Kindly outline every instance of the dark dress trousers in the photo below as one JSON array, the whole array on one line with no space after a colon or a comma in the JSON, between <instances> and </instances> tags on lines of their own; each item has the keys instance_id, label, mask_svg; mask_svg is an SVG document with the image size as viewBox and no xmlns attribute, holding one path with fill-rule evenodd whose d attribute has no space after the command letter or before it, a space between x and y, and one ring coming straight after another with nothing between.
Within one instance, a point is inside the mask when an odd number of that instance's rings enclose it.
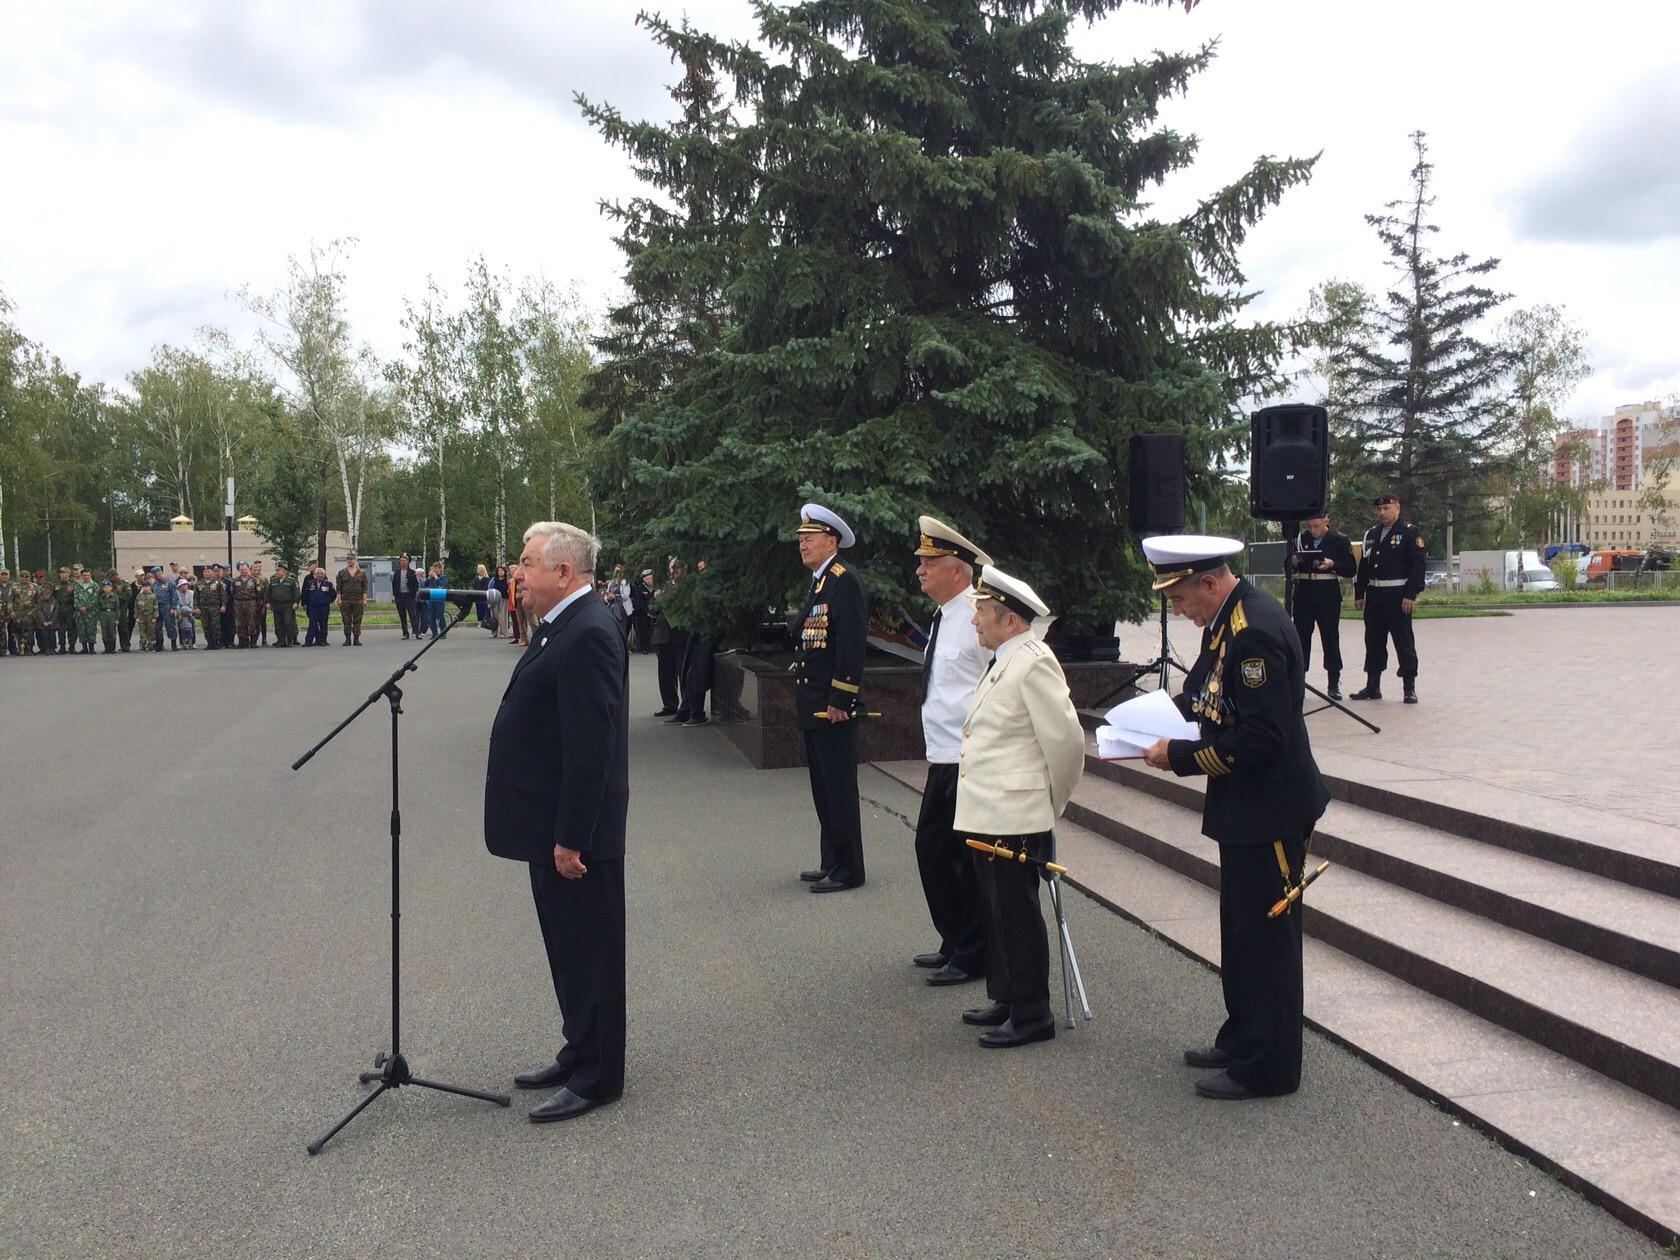
<instances>
[{"instance_id":1,"label":"dark dress trousers","mask_svg":"<svg viewBox=\"0 0 1680 1260\"><path fill-rule=\"evenodd\" d=\"M418 635L420 627L415 617L415 606L420 580L419 573L411 566L406 569L398 568L393 575L393 593L402 633L406 636L412 632Z\"/></svg>"},{"instance_id":2,"label":"dark dress trousers","mask_svg":"<svg viewBox=\"0 0 1680 1260\"><path fill-rule=\"evenodd\" d=\"M549 622L536 622L503 695L491 732L485 786L485 841L491 854L528 863L533 895L562 1018L563 1045L556 1062L571 1071L568 1088L586 1099L615 1099L623 1090L625 1045L625 924L623 860L628 799L628 667L626 644L604 602L587 593ZM588 872L576 881L562 877L554 867L556 844L579 851Z\"/></svg>"},{"instance_id":3,"label":"dark dress trousers","mask_svg":"<svg viewBox=\"0 0 1680 1260\"><path fill-rule=\"evenodd\" d=\"M1403 599L1416 599L1425 587L1426 552L1423 534L1410 522L1397 521L1384 538L1378 525L1367 532L1355 582L1355 598L1364 600L1365 667L1368 677L1380 677L1388 665L1387 640L1393 639L1400 679L1407 681L1415 680L1419 668L1411 615L1401 608Z\"/></svg>"},{"instance_id":4,"label":"dark dress trousers","mask_svg":"<svg viewBox=\"0 0 1680 1260\"><path fill-rule=\"evenodd\" d=\"M1321 539L1314 539L1306 529L1300 532L1295 545L1295 580L1293 584L1293 619L1301 645L1304 669L1310 667L1312 635L1316 627L1322 644L1325 671L1332 680L1338 679L1343 667L1339 641L1339 629L1342 597L1341 580L1355 578L1357 567L1349 538L1329 528ZM1326 559L1333 565L1329 570L1321 570L1319 566Z\"/></svg>"},{"instance_id":5,"label":"dark dress trousers","mask_svg":"<svg viewBox=\"0 0 1680 1260\"><path fill-rule=\"evenodd\" d=\"M820 868L836 881L857 887L866 880L857 785L857 715L861 710L861 679L868 624L868 598L858 572L836 558L813 581L801 609L800 636L793 665L798 722L802 730L814 804L820 827ZM830 706L853 715L851 720L835 723L822 716Z\"/></svg>"},{"instance_id":6,"label":"dark dress trousers","mask_svg":"<svg viewBox=\"0 0 1680 1260\"><path fill-rule=\"evenodd\" d=\"M1301 1067L1302 1017L1301 900L1276 919L1266 918L1268 910L1302 874L1308 840L1330 797L1311 752L1302 707L1306 688L1299 638L1280 602L1241 579L1219 613L1204 630L1200 654L1175 702L1185 717L1199 723L1200 739L1170 741L1169 756L1175 774L1208 776L1202 832L1220 844L1221 976L1228 1017L1214 1043L1232 1054L1229 1076L1257 1094L1283 1094L1298 1089Z\"/></svg>"}]
</instances>

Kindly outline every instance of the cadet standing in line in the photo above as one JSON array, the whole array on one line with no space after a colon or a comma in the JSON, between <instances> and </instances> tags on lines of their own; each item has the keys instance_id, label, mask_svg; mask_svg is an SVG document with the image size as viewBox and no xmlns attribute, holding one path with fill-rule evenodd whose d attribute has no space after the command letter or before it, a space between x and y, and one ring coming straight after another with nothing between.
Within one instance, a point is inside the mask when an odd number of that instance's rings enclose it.
<instances>
[{"instance_id":1,"label":"cadet standing in line","mask_svg":"<svg viewBox=\"0 0 1680 1260\"><path fill-rule=\"evenodd\" d=\"M340 571L335 582L338 596L344 645L361 645L360 636L364 609L367 601L368 585L366 572L359 568L356 555L352 553L347 556L345 568Z\"/></svg>"},{"instance_id":2,"label":"cadet standing in line","mask_svg":"<svg viewBox=\"0 0 1680 1260\"><path fill-rule=\"evenodd\" d=\"M161 645L157 640L158 602L154 585L148 581L140 585L136 598L136 625L140 641L140 652L147 653L161 651Z\"/></svg>"},{"instance_id":3,"label":"cadet standing in line","mask_svg":"<svg viewBox=\"0 0 1680 1260\"><path fill-rule=\"evenodd\" d=\"M866 880L857 785L857 728L868 617L867 595L858 573L838 560L837 552L855 542L851 529L835 512L816 504L805 504L797 534L800 559L813 576L800 613L800 637L794 652L795 697L821 839L819 867L800 874L814 893L828 893L861 887Z\"/></svg>"},{"instance_id":4,"label":"cadet standing in line","mask_svg":"<svg viewBox=\"0 0 1680 1260\"><path fill-rule=\"evenodd\" d=\"M304 646L327 646L328 618L336 593L332 584L327 578L321 565L317 562L303 585L303 594L308 623Z\"/></svg>"},{"instance_id":5,"label":"cadet standing in line","mask_svg":"<svg viewBox=\"0 0 1680 1260\"><path fill-rule=\"evenodd\" d=\"M194 595L197 615L203 626L206 650L217 650L221 647L220 632L223 595L223 586L214 578L214 565L207 565L202 568L200 576L194 587Z\"/></svg>"},{"instance_id":6,"label":"cadet standing in line","mask_svg":"<svg viewBox=\"0 0 1680 1260\"><path fill-rule=\"evenodd\" d=\"M9 571L0 564L0 656L16 654L14 631L12 620L13 586Z\"/></svg>"},{"instance_id":7,"label":"cadet standing in line","mask_svg":"<svg viewBox=\"0 0 1680 1260\"><path fill-rule=\"evenodd\" d=\"M268 646L269 579L263 575L263 563L260 559L252 562L252 579L256 586L258 594L258 601L255 613L256 629L256 639L253 646Z\"/></svg>"},{"instance_id":8,"label":"cadet standing in line","mask_svg":"<svg viewBox=\"0 0 1680 1260\"><path fill-rule=\"evenodd\" d=\"M1047 607L1027 583L985 565L974 588L973 621L979 643L992 657L964 716L954 824L959 837L980 839L1041 860L1054 860L1053 827L1083 774L1085 737L1062 670L1053 653L1033 634L1033 619L1050 615ZM1055 1037L1055 1021L1049 1005L1049 951L1039 895L1042 868L1030 862L1002 861L975 853L978 880L986 907L988 1006L964 1012L964 1023L991 1028L978 1039L985 1048L1013 1048Z\"/></svg>"},{"instance_id":9,"label":"cadet standing in line","mask_svg":"<svg viewBox=\"0 0 1680 1260\"><path fill-rule=\"evenodd\" d=\"M1308 518L1296 541L1294 556L1293 618L1301 643L1304 668L1310 667L1312 634L1316 625L1322 645L1328 693L1332 699L1341 700L1339 681L1342 668L1339 633L1342 594L1341 579L1356 576L1356 563L1348 537L1330 528L1327 513Z\"/></svg>"},{"instance_id":10,"label":"cadet standing in line","mask_svg":"<svg viewBox=\"0 0 1680 1260\"><path fill-rule=\"evenodd\" d=\"M32 656L36 651L36 622L41 591L36 585L31 573L25 568L20 571L12 595L12 616L17 648L21 655Z\"/></svg>"},{"instance_id":11,"label":"cadet standing in line","mask_svg":"<svg viewBox=\"0 0 1680 1260\"><path fill-rule=\"evenodd\" d=\"M1381 700L1380 680L1388 665L1387 640L1393 638L1405 704L1418 703L1415 686L1418 664L1412 620L1415 599L1424 590L1426 561L1425 539L1413 523L1400 521L1402 503L1393 493L1382 493L1374 500L1379 522L1367 532L1355 582L1355 607L1364 611L1367 687L1349 697L1354 700Z\"/></svg>"},{"instance_id":12,"label":"cadet standing in line","mask_svg":"<svg viewBox=\"0 0 1680 1260\"><path fill-rule=\"evenodd\" d=\"M296 609L298 598L298 586L284 561L277 561L275 574L268 587L268 599L273 611L275 638L275 647L297 646Z\"/></svg>"},{"instance_id":13,"label":"cadet standing in line","mask_svg":"<svg viewBox=\"0 0 1680 1260\"><path fill-rule=\"evenodd\" d=\"M236 646L241 649L255 646L256 636L256 609L259 596L248 562L240 562L233 582Z\"/></svg>"},{"instance_id":14,"label":"cadet standing in line","mask_svg":"<svg viewBox=\"0 0 1680 1260\"><path fill-rule=\"evenodd\" d=\"M954 829L964 717L992 654L977 640L971 596L976 566L992 564L991 557L952 528L932 516L920 516L916 575L923 593L937 605L923 656L921 716L928 770L916 826L915 854L929 913L940 942L937 950L912 957L915 966L932 969L926 983L935 986L953 985L982 977L986 972L986 930L977 868L971 851Z\"/></svg>"},{"instance_id":15,"label":"cadet standing in line","mask_svg":"<svg viewBox=\"0 0 1680 1260\"><path fill-rule=\"evenodd\" d=\"M128 652L130 647L133 619L133 588L129 583L122 579L118 571L114 569L109 571L108 575L118 602L118 617L117 626L120 652Z\"/></svg>"},{"instance_id":16,"label":"cadet standing in line","mask_svg":"<svg viewBox=\"0 0 1680 1260\"><path fill-rule=\"evenodd\" d=\"M80 571L73 585L73 607L76 647L76 651L85 655L94 654L98 619L100 589L86 571Z\"/></svg>"},{"instance_id":17,"label":"cadet standing in line","mask_svg":"<svg viewBox=\"0 0 1680 1260\"><path fill-rule=\"evenodd\" d=\"M234 597L233 575L227 567L218 562L213 565L215 577L222 588L221 609L220 641L223 646L230 648L234 646L236 638L236 609Z\"/></svg>"},{"instance_id":18,"label":"cadet standing in line","mask_svg":"<svg viewBox=\"0 0 1680 1260\"><path fill-rule=\"evenodd\" d=\"M114 654L117 650L117 628L121 613L121 599L115 589L115 580L108 576L101 584L96 606L96 619L103 645L104 654Z\"/></svg>"},{"instance_id":19,"label":"cadet standing in line","mask_svg":"<svg viewBox=\"0 0 1680 1260\"><path fill-rule=\"evenodd\" d=\"M1153 588L1164 592L1175 614L1187 616L1202 630L1201 651L1174 703L1199 729L1198 739L1159 740L1145 751L1147 765L1182 776L1207 776L1202 832L1219 844L1221 975L1227 1018L1210 1046L1184 1052L1187 1065L1219 1071L1196 1082L1197 1094L1221 1101L1293 1093L1301 1076L1303 996L1300 898L1274 919L1267 912L1301 884L1311 832L1330 798L1312 754L1302 708L1306 688L1299 638L1280 602L1231 573L1226 560L1243 549L1237 540L1193 535L1150 538L1142 545L1155 576Z\"/></svg>"},{"instance_id":20,"label":"cadet standing in line","mask_svg":"<svg viewBox=\"0 0 1680 1260\"><path fill-rule=\"evenodd\" d=\"M155 645L158 651L162 651L163 637L167 634L172 652L179 649L177 612L179 605L178 592L173 579L165 577L160 566L154 566L152 588L156 601L156 614Z\"/></svg>"},{"instance_id":21,"label":"cadet standing in line","mask_svg":"<svg viewBox=\"0 0 1680 1260\"><path fill-rule=\"evenodd\" d=\"M70 653L73 624L74 600L73 586L69 566L61 566L58 571L58 580L51 588L52 606L53 651L61 656Z\"/></svg>"}]
</instances>

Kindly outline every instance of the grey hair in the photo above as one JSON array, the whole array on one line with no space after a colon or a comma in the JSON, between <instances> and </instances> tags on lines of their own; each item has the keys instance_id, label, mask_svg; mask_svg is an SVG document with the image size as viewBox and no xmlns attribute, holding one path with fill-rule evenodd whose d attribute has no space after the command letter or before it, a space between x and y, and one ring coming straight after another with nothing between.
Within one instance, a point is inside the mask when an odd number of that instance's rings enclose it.
<instances>
[{"instance_id":1,"label":"grey hair","mask_svg":"<svg viewBox=\"0 0 1680 1260\"><path fill-rule=\"evenodd\" d=\"M545 539L541 552L542 561L547 568L556 569L563 563L570 563L576 572L590 574L594 573L600 547L599 539L575 526L563 522L541 521L529 527L522 538L525 543L540 536Z\"/></svg>"}]
</instances>

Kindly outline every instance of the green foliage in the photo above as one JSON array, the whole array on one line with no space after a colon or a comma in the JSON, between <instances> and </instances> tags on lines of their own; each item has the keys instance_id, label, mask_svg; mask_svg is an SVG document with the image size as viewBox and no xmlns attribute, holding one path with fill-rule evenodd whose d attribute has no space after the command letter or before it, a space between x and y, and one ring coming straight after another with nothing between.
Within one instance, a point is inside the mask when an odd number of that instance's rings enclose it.
<instances>
[{"instance_id":1,"label":"green foliage","mask_svg":"<svg viewBox=\"0 0 1680 1260\"><path fill-rule=\"evenodd\" d=\"M711 560L705 580L686 584L671 603L674 620L735 623L791 596L803 579L788 543L803 500L824 501L848 519L861 539L856 555L878 601L909 603L913 589L908 545L919 513L932 512L981 540L1005 568L1032 582L1075 631L1147 611L1150 602L1135 539L1126 533L1126 443L1135 432L1176 431L1188 436L1192 499L1215 498L1217 472L1245 434L1238 400L1271 387L1294 330L1241 322L1247 300L1237 254L1251 224L1309 172L1312 162L1263 158L1180 220L1150 218L1143 198L1194 159L1195 140L1156 125L1157 110L1211 61L1212 47L1119 65L1080 62L1070 50L1069 24L1117 9L1117 0L1026 5L1015 0L864 5L828 1L758 8L759 42L731 45L645 15L642 20L681 68L681 119L670 127L628 122L610 107L582 102L588 120L631 157L654 195L606 207L620 227L631 299L612 312L593 391L605 439L595 479L627 557L648 563L667 554ZM718 81L729 84L741 118L719 104Z\"/></svg>"}]
</instances>

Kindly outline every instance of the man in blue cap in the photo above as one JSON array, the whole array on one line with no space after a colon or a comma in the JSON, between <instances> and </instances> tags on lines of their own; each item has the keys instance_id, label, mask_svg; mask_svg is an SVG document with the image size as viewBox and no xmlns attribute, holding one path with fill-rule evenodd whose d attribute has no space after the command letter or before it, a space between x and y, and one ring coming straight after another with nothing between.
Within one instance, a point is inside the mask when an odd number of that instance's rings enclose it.
<instances>
[{"instance_id":1,"label":"man in blue cap","mask_svg":"<svg viewBox=\"0 0 1680 1260\"><path fill-rule=\"evenodd\" d=\"M839 561L837 552L856 541L848 524L830 509L810 502L804 506L797 536L801 562L813 575L801 608L799 639L794 650L795 698L821 836L819 867L800 873L815 894L857 889L866 881L857 782L857 728L868 617L868 597L857 571Z\"/></svg>"}]
</instances>

